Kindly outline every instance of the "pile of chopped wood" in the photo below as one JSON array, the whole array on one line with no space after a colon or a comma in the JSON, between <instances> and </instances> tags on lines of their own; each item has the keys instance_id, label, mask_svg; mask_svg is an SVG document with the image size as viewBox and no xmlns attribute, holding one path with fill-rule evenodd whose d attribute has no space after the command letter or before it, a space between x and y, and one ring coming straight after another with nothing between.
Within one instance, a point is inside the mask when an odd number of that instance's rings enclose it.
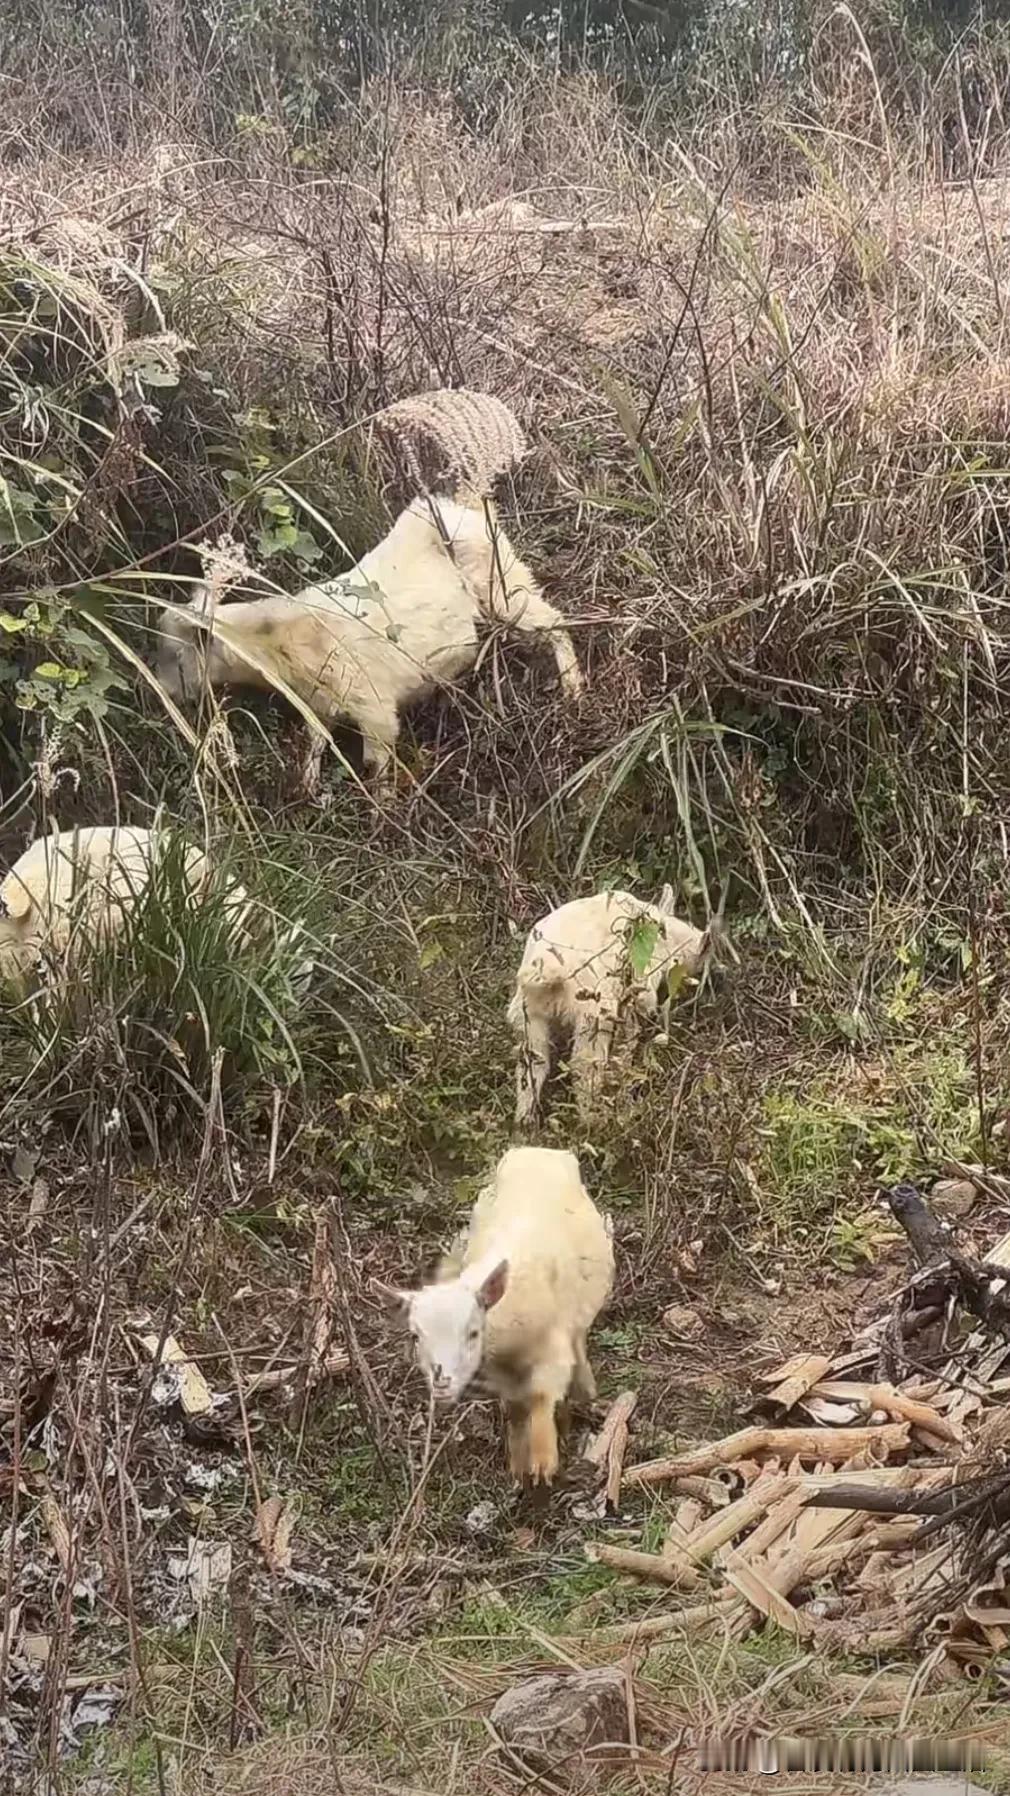
<instances>
[{"instance_id":1,"label":"pile of chopped wood","mask_svg":"<svg viewBox=\"0 0 1010 1796\"><path fill-rule=\"evenodd\" d=\"M933 1646L949 1666L971 1679L1010 1645L1010 1405L1010 1236L1004 1236L981 1261L962 1255L913 1186L899 1186L886 1195L892 1213L905 1230L920 1265L885 1313L837 1354L802 1354L760 1381L765 1388L753 1408L762 1421L693 1451L622 1468L633 1395L621 1397L589 1453L606 1479L607 1508L617 1509L621 1491L661 1486L678 1500L658 1554L595 1541L585 1550L597 1563L669 1586L687 1598L686 1604L616 1630L639 1637L713 1625L740 1637L766 1617L795 1636L850 1651Z\"/></svg>"}]
</instances>

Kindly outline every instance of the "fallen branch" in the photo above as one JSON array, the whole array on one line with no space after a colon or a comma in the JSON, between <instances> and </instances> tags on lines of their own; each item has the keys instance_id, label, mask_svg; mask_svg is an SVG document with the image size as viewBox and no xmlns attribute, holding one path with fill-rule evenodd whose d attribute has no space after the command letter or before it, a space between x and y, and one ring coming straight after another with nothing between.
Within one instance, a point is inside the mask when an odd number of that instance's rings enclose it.
<instances>
[{"instance_id":1,"label":"fallen branch","mask_svg":"<svg viewBox=\"0 0 1010 1796\"><path fill-rule=\"evenodd\" d=\"M244 1384L244 1395L248 1397L254 1394L273 1391L296 1380L299 1369L296 1365L283 1368L274 1368L251 1376ZM346 1371L350 1362L346 1353L336 1352L327 1356L318 1369L318 1378L333 1376Z\"/></svg>"},{"instance_id":2,"label":"fallen branch","mask_svg":"<svg viewBox=\"0 0 1010 1796\"><path fill-rule=\"evenodd\" d=\"M586 1558L592 1563L597 1563L627 1574L686 1589L700 1588L702 1580L691 1566L671 1560L663 1556L596 1542L587 1542L584 1549Z\"/></svg>"},{"instance_id":3,"label":"fallen branch","mask_svg":"<svg viewBox=\"0 0 1010 1796\"><path fill-rule=\"evenodd\" d=\"M873 1447L884 1457L907 1446L909 1431L907 1422L839 1429L750 1427L688 1454L645 1462L627 1469L625 1477L630 1484L649 1485L687 1476L710 1472L714 1467L761 1453L777 1453L785 1457L821 1461L844 1461L860 1451Z\"/></svg>"},{"instance_id":4,"label":"fallen branch","mask_svg":"<svg viewBox=\"0 0 1010 1796\"><path fill-rule=\"evenodd\" d=\"M586 1449L584 1457L591 1464L599 1466L608 1460L612 1444L619 1429L623 1426L625 1430L637 1403L638 1391L625 1390L615 1399L599 1432Z\"/></svg>"},{"instance_id":5,"label":"fallen branch","mask_svg":"<svg viewBox=\"0 0 1010 1796\"><path fill-rule=\"evenodd\" d=\"M748 1491L695 1530L684 1543L684 1550L694 1564L701 1565L718 1549L752 1526L774 1505L796 1488L796 1480L784 1474L774 1474L758 1480Z\"/></svg>"}]
</instances>

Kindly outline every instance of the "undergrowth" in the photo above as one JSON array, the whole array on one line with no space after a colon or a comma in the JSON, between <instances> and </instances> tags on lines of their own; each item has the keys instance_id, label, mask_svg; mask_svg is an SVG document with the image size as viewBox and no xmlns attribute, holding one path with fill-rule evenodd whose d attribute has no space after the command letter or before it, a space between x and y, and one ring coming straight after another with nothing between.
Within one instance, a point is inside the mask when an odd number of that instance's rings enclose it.
<instances>
[{"instance_id":1,"label":"undergrowth","mask_svg":"<svg viewBox=\"0 0 1010 1796\"><path fill-rule=\"evenodd\" d=\"M588 1186L616 1219L620 1288L597 1336L601 1390L641 1384L638 1428L731 1427L756 1330L781 1340L789 1294L813 1303L892 1253L873 1189L953 1162L1007 1169L1006 618L1009 213L1003 20L913 6L776 10L765 31L700 15L677 43L558 35L550 53L476 20L405 22L366 45L339 7L222 9L221 46L191 7L74 9L52 2L41 33L0 21L6 78L0 263L0 865L48 827L164 816L213 855L214 886L198 906L171 855L110 943L84 942L0 1013L0 1128L10 1166L8 1370L50 1363L59 1420L29 1442L31 1502L54 1481L83 1553L104 1559L117 1673L131 1666L129 1726L78 1768L164 1792L166 1754L201 1776L224 1741L339 1718L350 1746L403 1777L445 1768L458 1788L494 1788L474 1714L521 1665L650 1600L584 1563L580 1543L509 1510L490 1418L471 1417L417 1497L424 1404L373 1297L372 1274L413 1283L432 1263L512 1132L513 1069L504 1011L525 930L560 900L607 885L654 896L668 880L685 917L725 924L717 968L609 1078L589 1124L578 1123L562 1068L540 1138L578 1151ZM224 559L291 591L345 569L384 531L410 487L374 415L417 391L465 384L512 407L534 448L499 500L510 535L567 618L588 681L585 701L566 706L541 655L493 629L475 675L405 718L396 790L363 787L354 732L340 732L317 810L293 790L302 724L278 695L181 712L151 676L159 610ZM177 1640L131 1597L112 1537L134 1504L108 1467L148 1477L162 1437L137 1467L148 1395L134 1397L122 1344L127 1312L154 1303L231 1389L241 1368L304 1354L322 1224L339 1244L333 1327L352 1361L338 1399L279 1405L264 1439L240 1412L228 1447L250 1478L234 1505L149 1490L174 1529L245 1530L261 1488L299 1488L308 1560L328 1575L402 1526L442 1566L430 1586L390 1573L403 1606L376 1635L358 1584L340 1585L338 1607L257 1615L260 1688L241 1709L235 1604ZM649 1654L650 1699L671 1731L719 1716L837 1716L816 1665L768 1629L759 1643L666 1645ZM227 910L231 878L250 895L249 937L238 949ZM58 1672L37 1744L57 1767ZM474 1535L467 1517L491 1491L497 1533ZM69 1605L45 1624L77 1650Z\"/></svg>"}]
</instances>

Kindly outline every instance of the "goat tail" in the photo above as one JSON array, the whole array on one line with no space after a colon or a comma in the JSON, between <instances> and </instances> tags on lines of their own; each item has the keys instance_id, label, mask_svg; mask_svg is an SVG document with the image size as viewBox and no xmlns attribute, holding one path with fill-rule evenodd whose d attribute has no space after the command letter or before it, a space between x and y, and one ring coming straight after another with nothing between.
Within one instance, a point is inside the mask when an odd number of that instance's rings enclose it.
<instances>
[{"instance_id":1,"label":"goat tail","mask_svg":"<svg viewBox=\"0 0 1010 1796\"><path fill-rule=\"evenodd\" d=\"M507 1011L507 1021L516 1034L522 1033L531 1015L543 1020L555 1012L560 995L566 982L566 974L560 970L554 971L541 960L519 968L516 980L516 987Z\"/></svg>"}]
</instances>

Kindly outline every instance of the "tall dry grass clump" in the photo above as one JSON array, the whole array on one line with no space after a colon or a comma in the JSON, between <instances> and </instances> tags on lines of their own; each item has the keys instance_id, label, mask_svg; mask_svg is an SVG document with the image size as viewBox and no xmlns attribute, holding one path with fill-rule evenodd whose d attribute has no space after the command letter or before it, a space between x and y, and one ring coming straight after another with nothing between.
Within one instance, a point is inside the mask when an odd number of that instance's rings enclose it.
<instances>
[{"instance_id":1,"label":"tall dry grass clump","mask_svg":"<svg viewBox=\"0 0 1010 1796\"><path fill-rule=\"evenodd\" d=\"M970 127L1001 66L998 36L978 40L976 64L895 105L890 52L854 14L837 15L816 40L802 88L711 86L688 122L671 119L658 80L636 110L606 72L562 72L516 54L506 79L482 89L479 128L451 82L435 92L413 65L333 91L327 113L295 127L265 92L206 147L192 133L192 113L133 112L121 143L90 114L89 139L72 160L22 132L4 197L4 325L10 402L0 417L4 517L0 590L12 650L0 666L11 831L21 828L41 731L50 779L93 765L94 741L117 779L166 714L144 671L150 648L149 596L183 595L210 543L233 539L248 562L284 589L341 569L376 539L407 485L500 482L510 533L567 612L588 669L593 701L574 719L517 654L492 643L476 686L438 701L417 724L416 790L397 826L442 875L468 879L479 859L499 900L523 923L595 866L674 875L684 902L712 908L728 884L779 926L798 917L809 934L859 917L866 891L937 896L964 922L964 871L995 881L1003 864L1006 502L1003 446L1008 418L1005 134L996 112L973 138ZM208 734L201 754L230 805L249 776L250 754L226 766ZM199 738L169 716L188 754Z\"/></svg>"}]
</instances>

